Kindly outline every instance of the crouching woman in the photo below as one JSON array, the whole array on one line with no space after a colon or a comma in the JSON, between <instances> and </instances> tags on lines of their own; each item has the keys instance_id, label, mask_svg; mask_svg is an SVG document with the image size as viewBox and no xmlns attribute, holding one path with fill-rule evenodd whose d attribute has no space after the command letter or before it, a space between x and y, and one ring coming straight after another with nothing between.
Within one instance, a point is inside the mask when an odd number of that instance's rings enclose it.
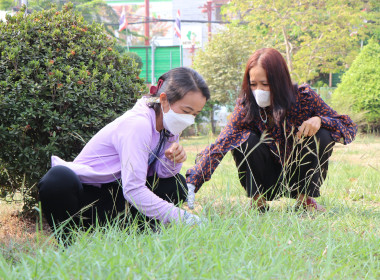
<instances>
[{"instance_id":1,"label":"crouching woman","mask_svg":"<svg viewBox=\"0 0 380 280\"><path fill-rule=\"evenodd\" d=\"M183 129L194 123L195 116L201 111L210 96L208 87L202 77L195 71L189 68L181 67L167 72L159 78L157 87L152 87L150 96L139 99L133 108L104 127L88 142L73 162L67 162L56 156L52 156L52 167L39 182L38 187L42 210L51 228L55 228L63 222L68 220L81 227L88 228L96 223L103 224L116 218L118 214L125 211L126 200L134 217L139 213L151 220L166 223L183 221L188 224L200 223L200 218L175 206L186 199L187 193L185 178L179 174L182 164L186 159L186 154L179 142L179 136Z\"/></svg>"},{"instance_id":2,"label":"crouching woman","mask_svg":"<svg viewBox=\"0 0 380 280\"><path fill-rule=\"evenodd\" d=\"M285 60L276 49L266 48L255 51L247 63L241 89L241 95L230 118L228 123L215 142L200 153L196 165L187 171L187 182L190 189L198 190L204 182L210 179L213 172L228 151L232 152L239 174L240 183L246 190L248 196L252 198L252 205L265 212L268 208L267 202L283 196L288 196L297 200L296 205L312 211L325 211L324 207L313 198L320 197L320 188L327 174L328 166L328 161L332 153L335 141L347 144L354 140L357 128L348 116L339 114L331 108L306 84L298 86L292 83Z\"/></svg>"}]
</instances>

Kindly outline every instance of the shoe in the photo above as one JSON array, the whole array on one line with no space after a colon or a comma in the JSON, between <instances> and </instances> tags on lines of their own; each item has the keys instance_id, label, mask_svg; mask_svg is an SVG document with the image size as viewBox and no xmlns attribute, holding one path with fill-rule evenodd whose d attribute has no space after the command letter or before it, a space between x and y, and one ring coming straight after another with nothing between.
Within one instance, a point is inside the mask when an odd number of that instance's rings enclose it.
<instances>
[{"instance_id":1,"label":"shoe","mask_svg":"<svg viewBox=\"0 0 380 280\"><path fill-rule=\"evenodd\" d=\"M314 198L308 197L303 203L299 202L298 203L295 207L296 212L297 211L300 210L300 206L301 208L302 206L303 210L311 211L326 212L326 210L322 205L318 204L316 200Z\"/></svg>"},{"instance_id":2,"label":"shoe","mask_svg":"<svg viewBox=\"0 0 380 280\"><path fill-rule=\"evenodd\" d=\"M263 205L257 208L257 210L260 211L258 212L262 214L268 212L270 210L270 206L268 204L264 204L266 205Z\"/></svg>"}]
</instances>

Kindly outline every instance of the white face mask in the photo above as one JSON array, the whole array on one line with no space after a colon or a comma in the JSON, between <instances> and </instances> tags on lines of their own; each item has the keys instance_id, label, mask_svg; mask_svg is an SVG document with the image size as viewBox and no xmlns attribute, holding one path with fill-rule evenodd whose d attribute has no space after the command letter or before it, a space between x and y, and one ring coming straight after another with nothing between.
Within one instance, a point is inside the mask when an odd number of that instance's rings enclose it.
<instances>
[{"instance_id":1,"label":"white face mask","mask_svg":"<svg viewBox=\"0 0 380 280\"><path fill-rule=\"evenodd\" d=\"M252 90L252 93L255 98L256 101L258 105L259 106L263 108L267 107L271 105L270 95L270 91L266 91L258 89L256 90Z\"/></svg>"},{"instance_id":2,"label":"white face mask","mask_svg":"<svg viewBox=\"0 0 380 280\"><path fill-rule=\"evenodd\" d=\"M179 135L184 129L193 124L194 124L195 120L195 116L188 114L181 114L174 112L171 108L169 103L170 110L166 113L165 114L161 105L163 116L163 125L165 129L169 131L174 135Z\"/></svg>"}]
</instances>

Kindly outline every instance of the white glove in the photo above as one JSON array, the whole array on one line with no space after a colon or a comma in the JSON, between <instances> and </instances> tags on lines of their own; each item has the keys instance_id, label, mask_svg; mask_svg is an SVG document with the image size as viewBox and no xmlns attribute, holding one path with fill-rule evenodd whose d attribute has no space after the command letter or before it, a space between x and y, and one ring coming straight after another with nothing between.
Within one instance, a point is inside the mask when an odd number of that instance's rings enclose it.
<instances>
[{"instance_id":1,"label":"white glove","mask_svg":"<svg viewBox=\"0 0 380 280\"><path fill-rule=\"evenodd\" d=\"M194 209L195 197L195 186L192 184L187 184L188 190L187 200L188 206L190 209Z\"/></svg>"},{"instance_id":2,"label":"white glove","mask_svg":"<svg viewBox=\"0 0 380 280\"><path fill-rule=\"evenodd\" d=\"M185 210L182 220L182 222L187 225L190 226L196 225L199 226L207 224L207 222L208 222L206 218L201 218L198 216L194 214L190 213L186 211Z\"/></svg>"}]
</instances>

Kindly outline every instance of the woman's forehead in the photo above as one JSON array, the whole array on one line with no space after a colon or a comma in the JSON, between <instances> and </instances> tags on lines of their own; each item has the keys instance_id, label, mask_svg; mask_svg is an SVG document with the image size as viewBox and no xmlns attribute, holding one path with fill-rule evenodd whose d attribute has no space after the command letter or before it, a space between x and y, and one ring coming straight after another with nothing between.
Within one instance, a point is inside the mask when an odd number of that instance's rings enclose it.
<instances>
[{"instance_id":1,"label":"woman's forehead","mask_svg":"<svg viewBox=\"0 0 380 280\"><path fill-rule=\"evenodd\" d=\"M190 91L183 96L183 98L175 102L173 105L176 104L176 105L190 108L194 110L198 110L202 109L206 101L206 99L200 91Z\"/></svg>"},{"instance_id":2,"label":"woman's forehead","mask_svg":"<svg viewBox=\"0 0 380 280\"><path fill-rule=\"evenodd\" d=\"M256 80L257 79L265 79L266 81L266 73L265 69L258 65L256 66L251 68L249 72L250 79L252 80L252 79Z\"/></svg>"}]
</instances>

